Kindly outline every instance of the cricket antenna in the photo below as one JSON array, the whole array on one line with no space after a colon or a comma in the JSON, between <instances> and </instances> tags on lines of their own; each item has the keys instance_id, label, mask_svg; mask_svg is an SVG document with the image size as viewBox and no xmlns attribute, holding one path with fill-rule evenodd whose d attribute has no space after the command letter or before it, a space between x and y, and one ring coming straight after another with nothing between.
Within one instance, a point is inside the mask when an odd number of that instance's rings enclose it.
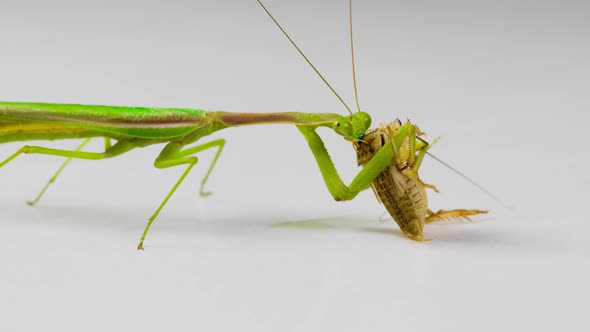
<instances>
[{"instance_id":1,"label":"cricket antenna","mask_svg":"<svg viewBox=\"0 0 590 332\"><path fill-rule=\"evenodd\" d=\"M476 182L458 170L447 163L443 161L429 152L426 152L426 154L446 167L473 185L504 208L508 210L512 210L512 208L506 204L500 199L495 195L481 185Z\"/></svg>"},{"instance_id":2,"label":"cricket antenna","mask_svg":"<svg viewBox=\"0 0 590 332\"><path fill-rule=\"evenodd\" d=\"M340 96L319 71L306 56L302 51L278 22L273 16L270 12L260 0L256 0L259 4L269 16L286 37L301 55L317 74L322 80L329 88L345 107L352 116L352 112L350 108Z\"/></svg>"},{"instance_id":3,"label":"cricket antenna","mask_svg":"<svg viewBox=\"0 0 590 332\"><path fill-rule=\"evenodd\" d=\"M356 74L355 63L354 51L353 32L352 8L352 0L349 0L349 15L350 37L351 54L352 64L352 71L353 77L354 91L358 112L361 112L361 110L359 102L357 84Z\"/></svg>"}]
</instances>

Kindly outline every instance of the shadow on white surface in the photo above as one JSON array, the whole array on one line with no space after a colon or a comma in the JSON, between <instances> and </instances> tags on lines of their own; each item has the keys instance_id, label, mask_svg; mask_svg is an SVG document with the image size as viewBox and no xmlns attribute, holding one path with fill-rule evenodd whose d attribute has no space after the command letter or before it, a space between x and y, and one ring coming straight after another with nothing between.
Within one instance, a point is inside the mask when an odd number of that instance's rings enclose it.
<instances>
[{"instance_id":1,"label":"shadow on white surface","mask_svg":"<svg viewBox=\"0 0 590 332\"><path fill-rule=\"evenodd\" d=\"M155 236L159 233L199 236L199 232L220 235L240 234L247 237L249 233L266 233L272 237L273 232L311 233L350 232L360 234L364 233L376 235L382 235L392 241L415 243L405 237L393 220L381 222L374 218L342 216L284 221L284 217L265 214L258 215L254 214L238 216L224 216L223 211L217 211L217 215L206 215L192 210L184 214L172 213L161 217L155 222L149 237ZM419 245L427 246L452 245L473 247L478 246L518 247L523 246L534 247L540 250L552 250L553 246L549 245L564 232L555 227L553 236L546 236L548 229L540 226L530 229L531 222L516 218L499 220L491 216L475 217L472 221L446 221L425 225L425 235L432 240ZM28 207L23 203L22 207L0 205L4 215L3 225L41 225L68 230L119 232L141 232L147 221L145 209L105 208L50 206L43 205Z\"/></svg>"}]
</instances>

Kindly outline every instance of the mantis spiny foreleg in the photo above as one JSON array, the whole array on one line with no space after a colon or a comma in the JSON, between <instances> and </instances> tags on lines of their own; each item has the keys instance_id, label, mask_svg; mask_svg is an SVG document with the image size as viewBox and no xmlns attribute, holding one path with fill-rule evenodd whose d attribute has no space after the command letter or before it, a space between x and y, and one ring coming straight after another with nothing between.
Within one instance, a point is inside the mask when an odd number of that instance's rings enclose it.
<instances>
[{"instance_id":1,"label":"mantis spiny foreleg","mask_svg":"<svg viewBox=\"0 0 590 332\"><path fill-rule=\"evenodd\" d=\"M322 140L316 132L317 127L313 126L296 126L305 137L320 169L326 185L335 200L340 201L353 199L360 192L370 187L372 181L386 168L391 164L393 158L399 158L399 151L407 137L411 141L407 148L410 155L415 155L417 149L419 151L418 156L413 162L412 169L416 172L429 146L430 145L418 144L415 143L417 132L415 126L408 122L392 133L392 138L383 145L357 175L347 187L340 177L328 153Z\"/></svg>"},{"instance_id":2,"label":"mantis spiny foreleg","mask_svg":"<svg viewBox=\"0 0 590 332\"><path fill-rule=\"evenodd\" d=\"M335 200L339 201L350 200L357 196L359 192L368 188L375 177L381 173L385 168L389 166L394 155L393 149L391 147L391 142L386 142L385 148L381 148L367 164L357 175L347 187L340 177L328 153L322 140L316 132L316 127L302 126L296 126L304 136L307 141L319 167L326 185Z\"/></svg>"}]
</instances>

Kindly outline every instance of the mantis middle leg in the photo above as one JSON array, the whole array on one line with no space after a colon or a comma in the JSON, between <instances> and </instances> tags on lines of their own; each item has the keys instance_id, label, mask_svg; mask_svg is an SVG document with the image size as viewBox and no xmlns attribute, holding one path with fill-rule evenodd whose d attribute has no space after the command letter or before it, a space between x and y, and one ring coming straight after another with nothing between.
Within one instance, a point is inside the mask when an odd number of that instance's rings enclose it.
<instances>
[{"instance_id":1,"label":"mantis middle leg","mask_svg":"<svg viewBox=\"0 0 590 332\"><path fill-rule=\"evenodd\" d=\"M225 139L217 139L204 144L183 150L178 153L178 157L183 157L195 154L201 151L212 148L216 147L218 148L213 160L206 174L201 182L200 187L200 196L205 197L211 195L211 192L205 192L204 188L217 161L225 145L226 141Z\"/></svg>"},{"instance_id":2,"label":"mantis middle leg","mask_svg":"<svg viewBox=\"0 0 590 332\"><path fill-rule=\"evenodd\" d=\"M137 249L143 250L143 243L152 224L171 197L198 161L198 159L194 154L210 148L217 147L218 149L213 161L201 183L200 193L202 197L211 194L204 191L204 187L219 156L225 144L225 139L219 139L204 144L182 150L183 145L179 143L173 142L166 145L154 163L155 167L162 169L182 165L188 165L188 166L156 210L149 219L140 239Z\"/></svg>"}]
</instances>

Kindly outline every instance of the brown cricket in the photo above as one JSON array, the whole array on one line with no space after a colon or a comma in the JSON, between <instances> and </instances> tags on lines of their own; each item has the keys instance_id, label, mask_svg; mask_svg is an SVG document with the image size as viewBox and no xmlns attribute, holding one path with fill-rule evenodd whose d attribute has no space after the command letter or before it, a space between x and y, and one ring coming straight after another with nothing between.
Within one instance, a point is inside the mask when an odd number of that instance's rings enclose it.
<instances>
[{"instance_id":1,"label":"brown cricket","mask_svg":"<svg viewBox=\"0 0 590 332\"><path fill-rule=\"evenodd\" d=\"M371 183L374 192L379 202L383 204L391 216L399 226L406 237L418 241L428 241L423 234L424 224L445 219L459 218L470 220L469 216L486 213L488 211L459 209L455 210L441 210L434 212L428 208L428 198L426 192L426 187L438 192L435 186L423 182L418 175L418 170L426 152L432 146L421 139L415 139L425 134L418 130L406 136L400 143L393 140L394 134L402 125L401 120L396 120L388 124L383 124L378 128L368 132L362 139L353 143L357 156L358 165L365 166L381 148L393 148L394 156L390 165L377 176Z\"/></svg>"}]
</instances>

